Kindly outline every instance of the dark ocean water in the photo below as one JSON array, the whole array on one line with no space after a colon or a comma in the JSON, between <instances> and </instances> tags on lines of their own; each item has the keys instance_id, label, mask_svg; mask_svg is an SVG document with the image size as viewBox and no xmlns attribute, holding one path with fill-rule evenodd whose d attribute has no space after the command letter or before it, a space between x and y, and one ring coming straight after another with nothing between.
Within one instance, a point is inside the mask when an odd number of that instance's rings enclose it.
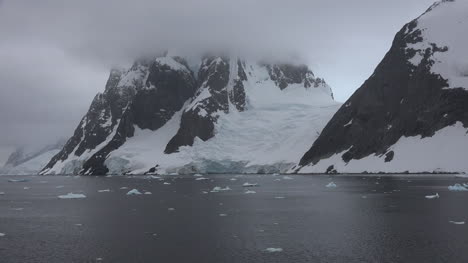
<instances>
[{"instance_id":1,"label":"dark ocean water","mask_svg":"<svg viewBox=\"0 0 468 263\"><path fill-rule=\"evenodd\" d=\"M231 176L223 175L209 175L210 180L196 181L194 177L164 177L164 181L139 177L102 177L20 176L0 177L0 220L0 233L6 234L0 238L0 262L261 262L468 262L468 192L449 192L446 186L468 181L451 175L443 177L415 176L386 177L338 176L293 176L287 180L282 176L260 175ZM85 199L59 199L58 196L71 192L87 195ZM143 191L151 191L151 195L126 196L127 192L134 188ZM215 186L230 187L230 191L210 192ZM247 183L259 183L258 187L245 188L241 185ZM439 194L441 198L428 200L425 195ZM11 179L25 178L28 182L7 182ZM467 225L456 225L448 221L466 221ZM268 252L267 248L282 248L281 252ZM324 187L331 181L337 184L336 188ZM111 192L97 192L108 188ZM257 193L246 194L247 189Z\"/></svg>"}]
</instances>

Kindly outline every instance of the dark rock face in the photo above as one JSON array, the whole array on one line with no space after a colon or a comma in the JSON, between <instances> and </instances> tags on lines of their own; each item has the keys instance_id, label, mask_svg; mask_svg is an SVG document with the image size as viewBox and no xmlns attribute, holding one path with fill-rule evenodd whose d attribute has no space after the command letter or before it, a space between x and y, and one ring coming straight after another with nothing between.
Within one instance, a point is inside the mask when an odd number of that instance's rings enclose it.
<instances>
[{"instance_id":1,"label":"dark rock face","mask_svg":"<svg viewBox=\"0 0 468 263\"><path fill-rule=\"evenodd\" d=\"M434 44L425 50L423 59L417 67L408 61L417 53L408 46L423 41L421 30L417 29L417 19L405 25L397 34L390 50L385 56L372 75L343 105L326 126L311 148L303 157L300 162L301 166L315 164L321 160L346 150L342 157L345 162L355 159L360 159L372 154L382 155L386 154L385 161L391 162L395 153L387 152L389 147L396 143L402 136L416 136L429 137L439 130L460 121L468 128L468 92L462 88L443 89L448 86L446 79L429 71L434 62L433 55L438 52L446 52L448 47L440 47Z\"/></svg>"},{"instance_id":2,"label":"dark rock face","mask_svg":"<svg viewBox=\"0 0 468 263\"><path fill-rule=\"evenodd\" d=\"M164 153L170 153L177 152L180 146L192 146L196 136L204 141L208 140L214 136L214 124L218 118L217 111L229 113L229 101L231 100L238 110L243 110L245 103L245 93L240 78L236 78L236 87L229 94L228 87L230 76L230 63L234 63L241 64L237 61L229 61L229 59L221 57L210 57L203 60L198 76L198 80L201 86L197 95L192 103L184 112L181 119L180 127L177 133L169 142ZM238 75L238 72L231 73Z\"/></svg>"},{"instance_id":3,"label":"dark rock face","mask_svg":"<svg viewBox=\"0 0 468 263\"><path fill-rule=\"evenodd\" d=\"M96 152L85 161L81 170L72 172L74 173L103 175L109 170L105 167L104 162L109 153L122 145L126 140L134 135L134 124L140 128L155 130L161 127L172 117L175 112L180 110L187 99L194 95L196 87L196 80L182 59L167 58L179 68L173 69L164 59L158 60L139 60L132 66L123 80L124 71L118 70L112 70L106 86L105 92L96 96L93 101L88 112L81 121L74 134L65 145L61 152L56 155L42 171L46 172L60 161L64 161L72 155L80 156L87 151L95 150Z\"/></svg>"}]
</instances>

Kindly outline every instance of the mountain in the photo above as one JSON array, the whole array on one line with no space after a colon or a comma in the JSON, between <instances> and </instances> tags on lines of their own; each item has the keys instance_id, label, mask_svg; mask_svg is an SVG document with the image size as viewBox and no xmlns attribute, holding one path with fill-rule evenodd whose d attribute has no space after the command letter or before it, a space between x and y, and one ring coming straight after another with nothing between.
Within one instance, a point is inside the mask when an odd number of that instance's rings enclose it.
<instances>
[{"instance_id":1,"label":"mountain","mask_svg":"<svg viewBox=\"0 0 468 263\"><path fill-rule=\"evenodd\" d=\"M60 140L56 142L56 143L37 148L38 147L20 147L16 149L13 153L11 153L7 161L4 166L0 168L0 174L7 175L21 175L38 174L45 165L49 162L51 158L59 152L65 144L65 140Z\"/></svg>"},{"instance_id":2,"label":"mountain","mask_svg":"<svg viewBox=\"0 0 468 263\"><path fill-rule=\"evenodd\" d=\"M303 143L316 137L340 104L335 102L330 88L323 79L317 78L307 66L290 63L272 63L245 60L238 57L208 55L198 58L169 54L149 59L139 59L128 69L112 69L103 94L96 95L87 113L63 148L42 170L41 174L90 174L94 175L113 174L183 173L206 172L276 172L290 169L310 146Z\"/></svg>"},{"instance_id":3,"label":"mountain","mask_svg":"<svg viewBox=\"0 0 468 263\"><path fill-rule=\"evenodd\" d=\"M468 53L466 49L468 42L468 2L463 0L453 1L446 0L437 2L418 18L405 25L396 35L391 48L370 77L341 107L329 122L311 148L302 158L299 165L291 170L300 173L348 172L468 172L468 138Z\"/></svg>"}]
</instances>

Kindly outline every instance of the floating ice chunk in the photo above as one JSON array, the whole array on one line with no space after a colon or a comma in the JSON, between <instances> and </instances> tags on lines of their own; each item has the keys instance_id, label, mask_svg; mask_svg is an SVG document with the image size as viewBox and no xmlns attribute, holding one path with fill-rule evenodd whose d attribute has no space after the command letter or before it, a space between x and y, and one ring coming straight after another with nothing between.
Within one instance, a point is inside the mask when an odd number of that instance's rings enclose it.
<instances>
[{"instance_id":1,"label":"floating ice chunk","mask_svg":"<svg viewBox=\"0 0 468 263\"><path fill-rule=\"evenodd\" d=\"M277 173L274 173L271 175L275 176L279 176L281 174Z\"/></svg>"},{"instance_id":2,"label":"floating ice chunk","mask_svg":"<svg viewBox=\"0 0 468 263\"><path fill-rule=\"evenodd\" d=\"M110 192L110 189L105 189L101 190L98 190L99 193L108 192Z\"/></svg>"},{"instance_id":3,"label":"floating ice chunk","mask_svg":"<svg viewBox=\"0 0 468 263\"><path fill-rule=\"evenodd\" d=\"M247 190L246 192L245 190L245 194L255 194L256 192L251 190Z\"/></svg>"},{"instance_id":4,"label":"floating ice chunk","mask_svg":"<svg viewBox=\"0 0 468 263\"><path fill-rule=\"evenodd\" d=\"M288 176L283 176L284 181L285 180L289 180L294 179L292 177Z\"/></svg>"},{"instance_id":5,"label":"floating ice chunk","mask_svg":"<svg viewBox=\"0 0 468 263\"><path fill-rule=\"evenodd\" d=\"M26 179L9 179L8 182L28 182L28 180Z\"/></svg>"},{"instance_id":6,"label":"floating ice chunk","mask_svg":"<svg viewBox=\"0 0 468 263\"><path fill-rule=\"evenodd\" d=\"M159 176L158 176L151 175L147 177L150 179L161 179L161 177Z\"/></svg>"},{"instance_id":7,"label":"floating ice chunk","mask_svg":"<svg viewBox=\"0 0 468 263\"><path fill-rule=\"evenodd\" d=\"M79 194L69 193L65 195L59 195L58 198L63 199L78 199L85 198L87 197L83 194Z\"/></svg>"},{"instance_id":8,"label":"floating ice chunk","mask_svg":"<svg viewBox=\"0 0 468 263\"><path fill-rule=\"evenodd\" d=\"M229 180L233 181L237 181L237 179L236 178L232 178Z\"/></svg>"},{"instance_id":9,"label":"floating ice chunk","mask_svg":"<svg viewBox=\"0 0 468 263\"><path fill-rule=\"evenodd\" d=\"M276 196L275 199L285 199L285 197L281 196Z\"/></svg>"},{"instance_id":10,"label":"floating ice chunk","mask_svg":"<svg viewBox=\"0 0 468 263\"><path fill-rule=\"evenodd\" d=\"M124 187L126 186L119 188L123 190L125 189L128 189L128 187Z\"/></svg>"},{"instance_id":11,"label":"floating ice chunk","mask_svg":"<svg viewBox=\"0 0 468 263\"><path fill-rule=\"evenodd\" d=\"M206 191L202 191L202 194L208 194L208 192Z\"/></svg>"},{"instance_id":12,"label":"floating ice chunk","mask_svg":"<svg viewBox=\"0 0 468 263\"><path fill-rule=\"evenodd\" d=\"M31 187L25 187L22 189L27 190L31 189L29 188Z\"/></svg>"},{"instance_id":13,"label":"floating ice chunk","mask_svg":"<svg viewBox=\"0 0 468 263\"><path fill-rule=\"evenodd\" d=\"M281 181L281 179L276 179L273 181Z\"/></svg>"},{"instance_id":14,"label":"floating ice chunk","mask_svg":"<svg viewBox=\"0 0 468 263\"><path fill-rule=\"evenodd\" d=\"M456 184L452 186L448 186L448 190L453 191L468 191L468 188L467 188L464 186L460 184L456 183Z\"/></svg>"},{"instance_id":15,"label":"floating ice chunk","mask_svg":"<svg viewBox=\"0 0 468 263\"><path fill-rule=\"evenodd\" d=\"M77 226L82 226L82 224L80 223L78 223L73 225Z\"/></svg>"},{"instance_id":16,"label":"floating ice chunk","mask_svg":"<svg viewBox=\"0 0 468 263\"><path fill-rule=\"evenodd\" d=\"M54 187L58 189L60 188L63 188L64 186L63 185L59 185L59 186Z\"/></svg>"},{"instance_id":17,"label":"floating ice chunk","mask_svg":"<svg viewBox=\"0 0 468 263\"><path fill-rule=\"evenodd\" d=\"M201 174L195 174L192 176L197 177L203 177L203 175Z\"/></svg>"},{"instance_id":18,"label":"floating ice chunk","mask_svg":"<svg viewBox=\"0 0 468 263\"><path fill-rule=\"evenodd\" d=\"M0 237L3 237L7 235L4 233L0 233Z\"/></svg>"},{"instance_id":19,"label":"floating ice chunk","mask_svg":"<svg viewBox=\"0 0 468 263\"><path fill-rule=\"evenodd\" d=\"M168 208L168 211L175 211L175 208Z\"/></svg>"},{"instance_id":20,"label":"floating ice chunk","mask_svg":"<svg viewBox=\"0 0 468 263\"><path fill-rule=\"evenodd\" d=\"M260 186L256 183L249 183L247 182L242 185L244 187L255 187Z\"/></svg>"},{"instance_id":21,"label":"floating ice chunk","mask_svg":"<svg viewBox=\"0 0 468 263\"><path fill-rule=\"evenodd\" d=\"M170 185L172 184L168 182L164 182L163 185Z\"/></svg>"},{"instance_id":22,"label":"floating ice chunk","mask_svg":"<svg viewBox=\"0 0 468 263\"><path fill-rule=\"evenodd\" d=\"M12 210L19 211L21 211L25 209L23 208L12 208Z\"/></svg>"},{"instance_id":23,"label":"floating ice chunk","mask_svg":"<svg viewBox=\"0 0 468 263\"><path fill-rule=\"evenodd\" d=\"M0 192L0 195L5 195L5 192Z\"/></svg>"},{"instance_id":24,"label":"floating ice chunk","mask_svg":"<svg viewBox=\"0 0 468 263\"><path fill-rule=\"evenodd\" d=\"M223 213L218 215L221 217L224 217L228 215Z\"/></svg>"},{"instance_id":25,"label":"floating ice chunk","mask_svg":"<svg viewBox=\"0 0 468 263\"><path fill-rule=\"evenodd\" d=\"M146 195L151 195L153 193L151 192L147 191L143 193Z\"/></svg>"},{"instance_id":26,"label":"floating ice chunk","mask_svg":"<svg viewBox=\"0 0 468 263\"><path fill-rule=\"evenodd\" d=\"M281 252L284 250L281 248L267 248L265 251L270 253Z\"/></svg>"},{"instance_id":27,"label":"floating ice chunk","mask_svg":"<svg viewBox=\"0 0 468 263\"><path fill-rule=\"evenodd\" d=\"M39 181L39 183L49 183L46 181Z\"/></svg>"},{"instance_id":28,"label":"floating ice chunk","mask_svg":"<svg viewBox=\"0 0 468 263\"><path fill-rule=\"evenodd\" d=\"M361 198L366 199L368 197L366 195L362 195Z\"/></svg>"},{"instance_id":29,"label":"floating ice chunk","mask_svg":"<svg viewBox=\"0 0 468 263\"><path fill-rule=\"evenodd\" d=\"M425 198L428 199L435 199L440 197L437 192L435 195L426 195Z\"/></svg>"},{"instance_id":30,"label":"floating ice chunk","mask_svg":"<svg viewBox=\"0 0 468 263\"><path fill-rule=\"evenodd\" d=\"M326 187L329 188L335 188L338 186L333 182L331 182L327 184Z\"/></svg>"},{"instance_id":31,"label":"floating ice chunk","mask_svg":"<svg viewBox=\"0 0 468 263\"><path fill-rule=\"evenodd\" d=\"M465 223L465 221L450 221L448 222L456 225L464 225Z\"/></svg>"},{"instance_id":32,"label":"floating ice chunk","mask_svg":"<svg viewBox=\"0 0 468 263\"><path fill-rule=\"evenodd\" d=\"M209 180L208 178L203 177L199 177L195 179L196 181Z\"/></svg>"},{"instance_id":33,"label":"floating ice chunk","mask_svg":"<svg viewBox=\"0 0 468 263\"><path fill-rule=\"evenodd\" d=\"M213 192L228 191L232 189L228 186L227 186L224 188L217 186L215 187L210 191Z\"/></svg>"},{"instance_id":34,"label":"floating ice chunk","mask_svg":"<svg viewBox=\"0 0 468 263\"><path fill-rule=\"evenodd\" d=\"M128 193L127 191L127 195L141 195L142 194L139 190L135 189L130 190Z\"/></svg>"}]
</instances>

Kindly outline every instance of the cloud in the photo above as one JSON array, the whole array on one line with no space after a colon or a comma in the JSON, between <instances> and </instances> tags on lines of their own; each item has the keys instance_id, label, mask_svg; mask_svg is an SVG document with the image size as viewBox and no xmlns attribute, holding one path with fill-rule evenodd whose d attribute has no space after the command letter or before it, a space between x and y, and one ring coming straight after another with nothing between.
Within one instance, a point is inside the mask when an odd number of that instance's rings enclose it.
<instances>
[{"instance_id":1,"label":"cloud","mask_svg":"<svg viewBox=\"0 0 468 263\"><path fill-rule=\"evenodd\" d=\"M403 24L420 14L431 4L433 0L354 0L238 0L234 1L212 0L155 0L79 0L3 0L0 4L0 146L49 141L57 137L69 136L86 110L94 95L103 89L110 66L118 64L127 64L134 58L147 54L158 53L169 48L184 51L194 51L224 49L248 56L263 56L284 57L293 55L308 63L318 75L330 83L338 100L344 101L371 73L390 46L393 37Z\"/></svg>"}]
</instances>

